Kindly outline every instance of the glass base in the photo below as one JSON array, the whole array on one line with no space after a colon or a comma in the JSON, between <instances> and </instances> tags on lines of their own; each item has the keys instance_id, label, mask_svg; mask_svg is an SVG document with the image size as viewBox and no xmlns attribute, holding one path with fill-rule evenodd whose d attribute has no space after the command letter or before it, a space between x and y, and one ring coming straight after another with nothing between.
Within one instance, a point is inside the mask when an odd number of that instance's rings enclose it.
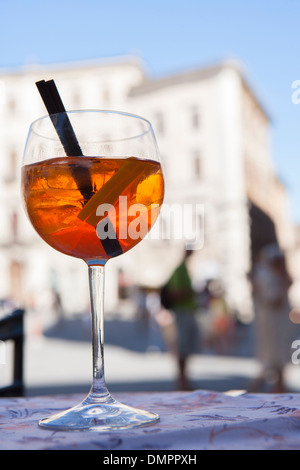
<instances>
[{"instance_id":1,"label":"glass base","mask_svg":"<svg viewBox=\"0 0 300 470\"><path fill-rule=\"evenodd\" d=\"M84 401L72 408L47 418L41 419L39 423L40 427L50 430L71 431L94 431L101 432L114 431L133 428L153 424L159 420L159 415L131 407L120 403L109 395L105 400L89 396Z\"/></svg>"}]
</instances>

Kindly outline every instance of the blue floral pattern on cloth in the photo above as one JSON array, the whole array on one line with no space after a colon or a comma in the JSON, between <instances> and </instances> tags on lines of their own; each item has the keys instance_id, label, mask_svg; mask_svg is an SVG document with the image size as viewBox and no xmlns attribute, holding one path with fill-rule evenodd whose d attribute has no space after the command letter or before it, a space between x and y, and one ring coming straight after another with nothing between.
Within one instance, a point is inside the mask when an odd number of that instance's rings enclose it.
<instances>
[{"instance_id":1,"label":"blue floral pattern on cloth","mask_svg":"<svg viewBox=\"0 0 300 470\"><path fill-rule=\"evenodd\" d=\"M198 390L192 392L116 393L114 397L129 405L160 414L160 422L149 426L128 430L108 432L55 432L39 428L38 423L39 419L64 410L78 403L83 397L79 394L17 398L0 398L0 450L81 450L138 450L142 449L153 450L160 450L267 449L300 449L300 394L246 394L238 396L209 391Z\"/></svg>"}]
</instances>

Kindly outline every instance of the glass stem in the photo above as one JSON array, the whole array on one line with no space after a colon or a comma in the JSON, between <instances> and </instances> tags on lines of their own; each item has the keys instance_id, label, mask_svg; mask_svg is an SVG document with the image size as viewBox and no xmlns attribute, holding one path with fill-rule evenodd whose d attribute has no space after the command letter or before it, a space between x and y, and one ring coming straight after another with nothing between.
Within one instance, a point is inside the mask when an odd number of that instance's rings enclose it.
<instances>
[{"instance_id":1,"label":"glass stem","mask_svg":"<svg viewBox=\"0 0 300 470\"><path fill-rule=\"evenodd\" d=\"M93 367L93 381L91 390L89 396L93 398L101 399L105 399L109 394L106 387L104 369L104 292L105 270L104 265L88 265L91 311L92 341Z\"/></svg>"}]
</instances>

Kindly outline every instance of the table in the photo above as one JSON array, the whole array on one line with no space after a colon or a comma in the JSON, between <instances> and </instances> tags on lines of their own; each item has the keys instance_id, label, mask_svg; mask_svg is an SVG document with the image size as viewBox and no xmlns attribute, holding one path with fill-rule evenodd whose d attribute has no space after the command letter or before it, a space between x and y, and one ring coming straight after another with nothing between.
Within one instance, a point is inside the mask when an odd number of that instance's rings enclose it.
<instances>
[{"instance_id":1,"label":"table","mask_svg":"<svg viewBox=\"0 0 300 470\"><path fill-rule=\"evenodd\" d=\"M54 432L39 428L37 424L39 419L70 407L80 402L84 397L79 394L0 399L0 450L109 450L116 452L123 450L142 450L170 451L211 450L266 449L271 450L300 449L300 394L244 394L236 397L231 393L221 393L203 390L197 390L189 392L115 393L114 397L127 404L159 413L161 421L150 426L124 431L99 433L95 432Z\"/></svg>"}]
</instances>

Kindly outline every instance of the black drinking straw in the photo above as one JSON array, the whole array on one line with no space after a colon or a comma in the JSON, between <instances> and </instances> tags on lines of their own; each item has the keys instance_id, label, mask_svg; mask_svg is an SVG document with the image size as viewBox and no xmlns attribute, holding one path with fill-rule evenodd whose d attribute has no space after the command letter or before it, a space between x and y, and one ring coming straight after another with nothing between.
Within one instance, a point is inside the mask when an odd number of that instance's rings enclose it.
<instances>
[{"instance_id":1,"label":"black drinking straw","mask_svg":"<svg viewBox=\"0 0 300 470\"><path fill-rule=\"evenodd\" d=\"M67 156L83 156L83 154L59 93L55 84L54 80L42 81L35 82L50 117ZM93 194L93 187L89 169L82 167L81 169L71 166L72 174L83 197L86 203L92 196ZM114 238L107 238L101 240L104 249L108 256L117 256L123 252L116 235ZM106 223L108 233L112 233L112 224L107 216L102 222Z\"/></svg>"},{"instance_id":2,"label":"black drinking straw","mask_svg":"<svg viewBox=\"0 0 300 470\"><path fill-rule=\"evenodd\" d=\"M74 131L56 86L54 80L47 81L43 80L36 83L38 89L57 133L65 151L67 156L82 156L83 154L78 142ZM77 168L72 167L72 174L86 203L93 194L93 190L91 178L89 170L86 168L81 168L78 172Z\"/></svg>"}]
</instances>

